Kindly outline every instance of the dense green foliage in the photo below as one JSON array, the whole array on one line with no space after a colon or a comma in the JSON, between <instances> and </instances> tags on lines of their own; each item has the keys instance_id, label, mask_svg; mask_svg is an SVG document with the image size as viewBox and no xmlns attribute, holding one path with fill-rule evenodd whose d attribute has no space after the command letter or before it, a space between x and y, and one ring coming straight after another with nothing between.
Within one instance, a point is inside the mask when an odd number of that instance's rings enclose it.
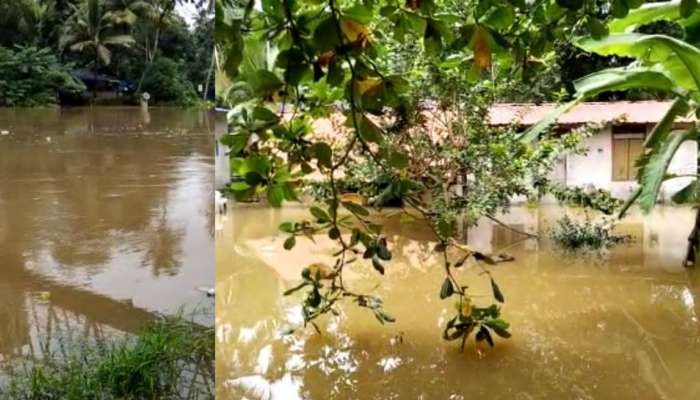
<instances>
[{"instance_id":1,"label":"dense green foliage","mask_svg":"<svg viewBox=\"0 0 700 400\"><path fill-rule=\"evenodd\" d=\"M48 49L39 49L35 47L18 47L12 48L0 47L0 99L0 105L13 106L36 106L55 102L59 91L72 92L79 92L84 89L83 85L72 77L70 73L70 66L61 64L53 53Z\"/></svg>"},{"instance_id":2,"label":"dense green foliage","mask_svg":"<svg viewBox=\"0 0 700 400\"><path fill-rule=\"evenodd\" d=\"M19 400L147 399L213 399L214 337L212 328L204 328L180 317L171 317L158 320L150 324L137 337L127 337L107 343L87 344L83 343L65 344L61 351L49 350L44 359L29 362L9 373L7 386L0 389L0 399Z\"/></svg>"},{"instance_id":3,"label":"dense green foliage","mask_svg":"<svg viewBox=\"0 0 700 400\"><path fill-rule=\"evenodd\" d=\"M152 101L183 104L206 98L206 90L213 86L213 1L183 0L19 0L0 3L0 48L13 50L17 46L38 48L52 55L60 64L60 70L86 75L85 71L123 81L118 102L131 103L138 101L144 81L161 82L150 86ZM56 103L59 99L72 102L91 101L97 94L97 88L91 87L80 96L47 96L41 92L23 91L23 100L8 99L16 93L0 91L0 105L31 105ZM199 14L190 27L177 11L178 4L190 3L199 5ZM110 92L117 93L118 89L113 83ZM148 77L158 62L154 76ZM41 82L29 86L41 87ZM36 80L41 81L42 77L36 76ZM168 64L167 72L162 70Z\"/></svg>"},{"instance_id":4,"label":"dense green foliage","mask_svg":"<svg viewBox=\"0 0 700 400\"><path fill-rule=\"evenodd\" d=\"M174 61L166 57L160 57L155 60L148 73L145 77L142 84L142 90L155 95L159 102L186 104L196 101L196 93L189 82L178 72L180 66Z\"/></svg>"},{"instance_id":5,"label":"dense green foliage","mask_svg":"<svg viewBox=\"0 0 700 400\"><path fill-rule=\"evenodd\" d=\"M485 265L493 259L462 244L458 232L483 217L495 219L494 215L506 210L515 195L535 196L539 190L531 184L548 174L558 156L574 150L585 133L540 134L534 146L512 126L494 127L488 123L489 105L530 84L528 79L546 75L558 41L566 41L583 31L605 36L599 10L611 10L620 15L641 4L622 2L522 2L425 0L407 1L263 1L259 9L252 1L218 0L216 34L220 70L230 84L219 95L229 108L229 133L222 141L231 147L233 182L229 188L239 200L263 196L272 207L297 198L297 188L310 178L324 177L325 190L315 192L322 197L307 220L283 224L280 228L289 235L285 248L319 234L327 234L337 245L335 265L311 264L302 276L302 282L291 291L301 290L305 323L315 324L315 319L327 313L337 313L337 303L344 298L371 310L382 323L393 320L376 296L354 292L342 279L345 266L359 262L383 275L390 266L391 246L369 209L399 203L407 217L422 219L432 230L446 275L439 297L456 301L456 313L445 327L445 338L466 341L473 332L477 341L493 342L491 333L508 338L508 324L499 317L504 295L492 279L493 303L472 307L473 296L455 271L467 261L490 277ZM331 127L325 132L315 123L324 118Z\"/></svg>"}]
</instances>

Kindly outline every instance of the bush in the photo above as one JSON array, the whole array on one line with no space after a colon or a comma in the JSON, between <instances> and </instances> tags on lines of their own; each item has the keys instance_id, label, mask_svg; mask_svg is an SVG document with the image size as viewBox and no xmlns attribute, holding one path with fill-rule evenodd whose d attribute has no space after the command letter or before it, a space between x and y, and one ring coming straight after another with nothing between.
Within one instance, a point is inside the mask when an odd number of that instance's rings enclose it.
<instances>
[{"instance_id":1,"label":"bush","mask_svg":"<svg viewBox=\"0 0 700 400\"><path fill-rule=\"evenodd\" d=\"M556 226L548 234L556 244L566 249L590 249L594 250L611 247L630 239L630 237L625 235L617 235L613 233L613 225L610 221L592 222L588 218L583 222L577 222L573 220L568 216L565 216L558 221Z\"/></svg>"},{"instance_id":2,"label":"bush","mask_svg":"<svg viewBox=\"0 0 700 400\"><path fill-rule=\"evenodd\" d=\"M78 93L85 90L85 86L70 75L70 65L61 65L55 55L47 48L40 49L35 47L27 47L17 46L13 49L6 48L0 46L0 106L39 106L57 103L59 92L72 93Z\"/></svg>"},{"instance_id":3,"label":"bush","mask_svg":"<svg viewBox=\"0 0 700 400\"><path fill-rule=\"evenodd\" d=\"M179 66L174 60L166 57L159 57L152 64L144 79L142 86L142 91L147 92L152 96L154 102L163 103L168 103L182 105L189 105L197 101L197 95L192 85L184 76L180 71Z\"/></svg>"}]
</instances>

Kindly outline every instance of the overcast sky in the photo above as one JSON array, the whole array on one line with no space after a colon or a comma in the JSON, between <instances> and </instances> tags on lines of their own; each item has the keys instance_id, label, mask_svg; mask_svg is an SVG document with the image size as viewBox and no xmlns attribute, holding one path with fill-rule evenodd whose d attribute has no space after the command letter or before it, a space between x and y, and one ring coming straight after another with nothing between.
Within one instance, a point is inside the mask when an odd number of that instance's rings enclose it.
<instances>
[{"instance_id":1,"label":"overcast sky","mask_svg":"<svg viewBox=\"0 0 700 400\"><path fill-rule=\"evenodd\" d=\"M177 7L177 11L187 22L191 26L197 14L197 10L195 5L190 3L183 4L179 4Z\"/></svg>"}]
</instances>

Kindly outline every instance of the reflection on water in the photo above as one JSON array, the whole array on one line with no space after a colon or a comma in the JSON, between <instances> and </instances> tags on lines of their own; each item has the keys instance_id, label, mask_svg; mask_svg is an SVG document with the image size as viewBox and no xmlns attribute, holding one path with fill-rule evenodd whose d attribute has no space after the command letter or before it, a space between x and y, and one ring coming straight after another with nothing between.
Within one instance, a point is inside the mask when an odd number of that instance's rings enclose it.
<instances>
[{"instance_id":1,"label":"reflection on water","mask_svg":"<svg viewBox=\"0 0 700 400\"><path fill-rule=\"evenodd\" d=\"M34 354L40 341L52 339L61 333L60 326L92 337L107 331L133 332L156 312L174 313L180 306L212 308L212 304L198 288L213 285L213 165L213 116L206 111L158 108L145 112L138 108L110 108L93 108L10 110L0 108L0 322L0 360L16 355Z\"/></svg>"},{"instance_id":2,"label":"reflection on water","mask_svg":"<svg viewBox=\"0 0 700 400\"><path fill-rule=\"evenodd\" d=\"M690 209L661 208L647 218L631 216L620 229L635 236L634 242L615 248L602 258L565 254L535 240L518 241L521 237L487 220L465 233L471 245L490 252L504 249L517 259L491 268L506 297L504 316L512 325L513 339L499 340L493 350L470 343L462 354L455 343L442 341L441 328L451 314L452 303L438 299L439 288L444 277L437 258L431 254L431 238L422 223L402 224L395 218L386 224L394 256L383 279L369 265L357 265L347 272L346 283L355 291L373 291L385 298L386 308L398 321L382 327L371 314L350 305L344 306L340 316L324 317L321 337L309 329L286 337L279 333L300 322L299 297L284 298L282 292L296 283L301 269L314 260L330 260L333 249L330 240L319 234L316 245L300 240L292 251L282 250L283 237L276 229L285 220L308 218L304 209L292 207L276 210L242 206L230 210L216 243L217 271L217 399L469 399L473 398L508 399L574 398L579 399L700 399L700 335L699 308L700 277L696 271L683 269L681 263L693 216ZM502 219L509 225L528 232L544 232L565 210L547 205L537 210L517 208ZM472 264L459 269L459 279L468 281L472 292L487 302L490 287Z\"/></svg>"}]
</instances>

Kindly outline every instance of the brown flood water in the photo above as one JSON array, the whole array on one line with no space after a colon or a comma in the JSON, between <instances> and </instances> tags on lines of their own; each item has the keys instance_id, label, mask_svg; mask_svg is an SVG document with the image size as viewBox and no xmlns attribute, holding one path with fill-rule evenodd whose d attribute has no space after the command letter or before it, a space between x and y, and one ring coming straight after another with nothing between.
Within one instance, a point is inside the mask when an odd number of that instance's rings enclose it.
<instances>
[{"instance_id":1,"label":"brown flood water","mask_svg":"<svg viewBox=\"0 0 700 400\"><path fill-rule=\"evenodd\" d=\"M212 287L214 283L213 178L213 116L205 111L162 108L154 108L144 113L138 108L107 108L0 110L0 362L38 354L43 346L66 335L99 339L113 332L134 332L156 313L174 313L182 306L186 311L198 308L211 313L214 304L197 287ZM201 316L199 322L212 324L212 316Z\"/></svg>"},{"instance_id":2,"label":"brown flood water","mask_svg":"<svg viewBox=\"0 0 700 400\"><path fill-rule=\"evenodd\" d=\"M518 236L488 221L469 231L469 243L487 252L510 246L506 251L517 259L491 268L506 297L503 314L511 324L512 339L497 341L495 348L476 347L471 339L464 353L459 353L458 343L442 341L441 328L451 315L452 302L439 300L439 288L444 277L436 257L430 255L431 237L420 223L403 225L392 219L386 228L395 255L383 279L369 265L357 265L348 272L345 283L355 291L373 291L384 298L387 311L396 317L397 323L380 325L371 314L346 303L340 316L323 317L321 337L310 328L285 337L279 333L300 321L299 296L283 297L282 292L296 284L301 269L313 261L330 260L329 239L317 236L317 245L301 239L290 253L282 249L283 236L276 229L282 221L309 218L302 207L287 207L280 210L241 206L230 209L227 217L218 222L216 248L217 398L259 400L332 399L681 399L700 399L700 274L680 266L693 215L690 209L661 207L646 219L632 215L619 229L634 236L634 242L615 248L602 258L568 255L531 239L512 245ZM552 205L533 210L515 208L503 219L512 226L532 232L542 232L566 211ZM488 284L473 265L465 265L457 275L478 295L491 293Z\"/></svg>"}]
</instances>

